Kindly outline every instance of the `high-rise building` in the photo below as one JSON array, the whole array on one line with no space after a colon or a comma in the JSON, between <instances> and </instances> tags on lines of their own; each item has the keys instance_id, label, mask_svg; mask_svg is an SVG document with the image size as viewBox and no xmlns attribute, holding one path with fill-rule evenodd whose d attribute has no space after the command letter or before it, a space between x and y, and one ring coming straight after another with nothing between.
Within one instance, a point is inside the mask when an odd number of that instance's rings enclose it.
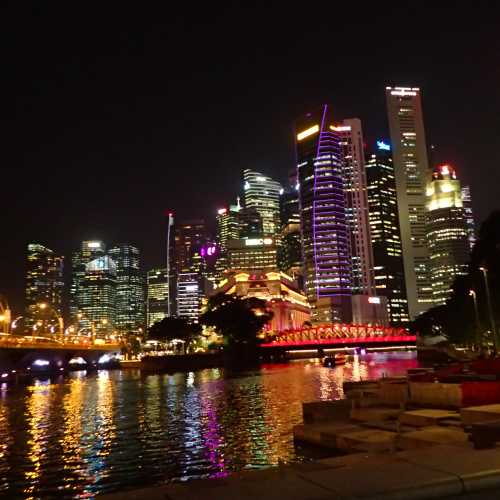
<instances>
[{"instance_id":1,"label":"high-rise building","mask_svg":"<svg viewBox=\"0 0 500 500\"><path fill-rule=\"evenodd\" d=\"M80 298L80 285L85 276L86 268L86 264L92 260L105 254L106 248L102 241L93 240L91 241L83 241L79 250L74 252L72 258L72 271L70 293L70 317L72 323L77 323L80 310L79 302Z\"/></svg>"},{"instance_id":2,"label":"high-rise building","mask_svg":"<svg viewBox=\"0 0 500 500\"><path fill-rule=\"evenodd\" d=\"M246 271L251 272L257 270L276 270L277 252L276 241L270 237L253 238L229 240L227 253L228 255L228 269L231 271Z\"/></svg>"},{"instance_id":3,"label":"high-rise building","mask_svg":"<svg viewBox=\"0 0 500 500\"><path fill-rule=\"evenodd\" d=\"M243 173L244 181L244 206L248 209L254 209L261 215L263 233L261 236L268 235L274 237L279 230L279 200L280 192L282 188L280 183L261 173L250 169L245 169Z\"/></svg>"},{"instance_id":4,"label":"high-rise building","mask_svg":"<svg viewBox=\"0 0 500 500\"><path fill-rule=\"evenodd\" d=\"M471 252L476 242L476 233L475 222L472 205L471 195L470 190L470 186L463 186L461 191L462 197L463 206L464 214L466 221L468 233L468 239L470 250Z\"/></svg>"},{"instance_id":5,"label":"high-rise building","mask_svg":"<svg viewBox=\"0 0 500 500\"><path fill-rule=\"evenodd\" d=\"M135 246L124 244L112 247L108 252L116 265L116 329L122 333L137 333L144 328L144 280L140 268L140 258L139 251Z\"/></svg>"},{"instance_id":6,"label":"high-rise building","mask_svg":"<svg viewBox=\"0 0 500 500\"><path fill-rule=\"evenodd\" d=\"M220 208L217 212L217 243L223 254L226 250L228 240L240 238L240 224L238 215L241 209L238 199L237 205L230 205L229 208Z\"/></svg>"},{"instance_id":7,"label":"high-rise building","mask_svg":"<svg viewBox=\"0 0 500 500\"><path fill-rule=\"evenodd\" d=\"M386 296L389 321L394 327L409 322L408 310L398 211L394 169L390 148L388 144L383 141L377 141L378 146L373 154L367 155L366 166L367 184L370 230L374 259L374 277L376 296Z\"/></svg>"},{"instance_id":8,"label":"high-rise building","mask_svg":"<svg viewBox=\"0 0 500 500\"><path fill-rule=\"evenodd\" d=\"M263 223L262 218L260 214L255 208L251 207L250 208L244 207L238 212L239 230L239 238L255 238L262 237L263 233Z\"/></svg>"},{"instance_id":9,"label":"high-rise building","mask_svg":"<svg viewBox=\"0 0 500 500\"><path fill-rule=\"evenodd\" d=\"M300 227L300 215L297 176L295 168L289 176L289 184L287 188L282 190L280 197L280 215L281 229L278 250L278 268L285 273L295 278L302 278L302 257Z\"/></svg>"},{"instance_id":10,"label":"high-rise building","mask_svg":"<svg viewBox=\"0 0 500 500\"><path fill-rule=\"evenodd\" d=\"M433 302L437 305L443 305L449 296L453 282L458 276L467 275L470 251L466 218L463 207L461 187L455 171L450 165L440 165L433 172L431 181L427 185L426 224L430 261L430 271L432 286Z\"/></svg>"},{"instance_id":11,"label":"high-rise building","mask_svg":"<svg viewBox=\"0 0 500 500\"><path fill-rule=\"evenodd\" d=\"M341 140L329 113L328 105L324 105L317 111L309 114L296 122L296 144L301 222L301 234L306 296L312 308L312 319L317 322L351 322L351 295L352 291L349 229L346 217L346 203L343 176L343 154Z\"/></svg>"},{"instance_id":12,"label":"high-rise building","mask_svg":"<svg viewBox=\"0 0 500 500\"><path fill-rule=\"evenodd\" d=\"M32 243L28 245L25 295L26 301L26 312L25 323L27 328L31 330L36 322L43 319L42 327L50 332L50 328L53 324L55 319L55 326L58 326L58 320L62 315L62 294L64 285L63 276L63 270L64 258L55 254L52 250L40 244ZM53 330L60 334L59 330ZM43 304L42 308L39 307Z\"/></svg>"},{"instance_id":13,"label":"high-rise building","mask_svg":"<svg viewBox=\"0 0 500 500\"><path fill-rule=\"evenodd\" d=\"M368 216L367 184L366 179L363 134L360 120L356 118L342 120L342 124L335 127L341 139L343 155L344 188L346 199L346 213L350 236L350 250L352 265L352 294L374 295L373 264L373 252L371 244Z\"/></svg>"},{"instance_id":14,"label":"high-rise building","mask_svg":"<svg viewBox=\"0 0 500 500\"><path fill-rule=\"evenodd\" d=\"M85 265L85 273L79 284L78 297L79 316L78 317L78 331L83 329L96 336L101 337L114 332L116 325L116 305L117 271L116 262L108 255L104 255L95 258Z\"/></svg>"},{"instance_id":15,"label":"high-rise building","mask_svg":"<svg viewBox=\"0 0 500 500\"><path fill-rule=\"evenodd\" d=\"M207 241L207 234L204 219L187 221L176 225L175 232L175 253L176 267L177 273L191 268L193 256L197 253L199 254L201 248Z\"/></svg>"},{"instance_id":16,"label":"high-rise building","mask_svg":"<svg viewBox=\"0 0 500 500\"><path fill-rule=\"evenodd\" d=\"M433 305L433 296L429 270L429 255L426 238L425 215L425 189L430 176L427 153L420 89L415 87L386 87L387 109L394 163L405 277L410 318L413 319Z\"/></svg>"},{"instance_id":17,"label":"high-rise building","mask_svg":"<svg viewBox=\"0 0 500 500\"><path fill-rule=\"evenodd\" d=\"M177 283L177 316L181 318L185 318L191 322L198 323L201 308L202 290L200 282L200 274L193 272L182 272L178 274Z\"/></svg>"},{"instance_id":18,"label":"high-rise building","mask_svg":"<svg viewBox=\"0 0 500 500\"><path fill-rule=\"evenodd\" d=\"M162 268L155 268L147 272L147 289L146 312L147 328L149 328L155 323L161 320L167 316L169 296L169 282L166 269Z\"/></svg>"}]
</instances>

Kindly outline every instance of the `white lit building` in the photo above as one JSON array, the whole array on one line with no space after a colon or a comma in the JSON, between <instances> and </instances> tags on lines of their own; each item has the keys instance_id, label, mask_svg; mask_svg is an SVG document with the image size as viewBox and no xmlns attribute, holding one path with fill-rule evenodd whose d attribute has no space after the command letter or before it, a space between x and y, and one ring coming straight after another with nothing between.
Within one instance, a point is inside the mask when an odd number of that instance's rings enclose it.
<instances>
[{"instance_id":1,"label":"white lit building","mask_svg":"<svg viewBox=\"0 0 500 500\"><path fill-rule=\"evenodd\" d=\"M177 316L181 318L185 318L194 323L198 323L200 313L202 297L202 288L200 284L200 278L198 273L194 272L182 272L178 274L177 281Z\"/></svg>"}]
</instances>

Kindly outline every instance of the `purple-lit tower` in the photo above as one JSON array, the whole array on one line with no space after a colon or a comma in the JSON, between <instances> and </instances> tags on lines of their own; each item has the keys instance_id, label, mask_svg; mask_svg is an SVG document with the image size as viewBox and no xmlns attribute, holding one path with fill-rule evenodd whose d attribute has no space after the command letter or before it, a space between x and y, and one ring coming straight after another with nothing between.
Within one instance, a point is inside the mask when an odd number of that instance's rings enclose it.
<instances>
[{"instance_id":1,"label":"purple-lit tower","mask_svg":"<svg viewBox=\"0 0 500 500\"><path fill-rule=\"evenodd\" d=\"M343 322L347 323L351 321L351 294L352 286L349 230L346 213L343 173L343 155L340 137L336 131L327 105L323 105L320 109L296 121L295 132L301 225L301 233L305 286L305 291L312 309L312 318L315 323L332 322Z\"/></svg>"}]
</instances>

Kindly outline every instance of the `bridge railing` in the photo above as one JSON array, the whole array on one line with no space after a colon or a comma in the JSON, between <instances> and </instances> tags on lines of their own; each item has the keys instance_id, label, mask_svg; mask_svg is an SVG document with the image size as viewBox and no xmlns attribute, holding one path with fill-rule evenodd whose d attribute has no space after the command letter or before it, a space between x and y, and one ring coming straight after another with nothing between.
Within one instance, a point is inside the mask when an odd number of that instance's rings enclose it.
<instances>
[{"instance_id":1,"label":"bridge railing","mask_svg":"<svg viewBox=\"0 0 500 500\"><path fill-rule=\"evenodd\" d=\"M23 348L29 348L33 347L61 349L76 348L87 348L91 349L102 348L109 348L119 346L119 344L116 340L100 339L93 340L85 336L60 336L56 337L28 336L4 334L0 334L0 347Z\"/></svg>"}]
</instances>

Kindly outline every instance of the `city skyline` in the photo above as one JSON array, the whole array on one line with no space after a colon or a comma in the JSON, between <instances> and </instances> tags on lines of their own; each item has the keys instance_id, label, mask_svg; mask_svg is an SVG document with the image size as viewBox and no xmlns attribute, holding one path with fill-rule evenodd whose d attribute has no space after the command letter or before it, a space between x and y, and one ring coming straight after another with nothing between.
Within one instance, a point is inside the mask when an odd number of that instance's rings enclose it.
<instances>
[{"instance_id":1,"label":"city skyline","mask_svg":"<svg viewBox=\"0 0 500 500\"><path fill-rule=\"evenodd\" d=\"M494 87L499 77L491 62L498 42L486 23L477 32L467 12L453 11L458 18L451 24L449 10L436 8L429 17L424 9L413 12L410 23L417 27L424 19L429 31L425 40L412 39L407 28L393 26L397 11L366 12L354 50L370 56L343 83L336 79L337 55L323 65L324 50L310 51L309 39L332 40L327 22L314 23L290 44L289 28L277 28L273 21L285 14L271 9L262 27L263 40L243 39L232 29L236 45L222 56L225 67L202 66L201 76L188 63L206 32L205 19L190 20L181 13L171 35L179 34L191 24L201 31L187 47L175 46L178 55L170 59L171 69L182 68L186 81L168 79L169 72L154 65L166 44L163 33L169 30L161 25L147 28L144 38L132 31L129 38L119 38L108 25L96 28L95 40L83 47L81 39L59 26L68 36L59 57L49 48L60 40L56 24L43 10L26 18L24 25L36 34L44 26L38 49L32 51L18 39L7 63L7 94L16 96L5 117L14 121L7 134L7 204L16 217L6 217L5 230L12 235L1 265L1 290L15 306L21 308L25 288L16 270L23 266L25 244L35 240L68 257L81 240L128 241L140 248L149 267L163 265L163 247L158 243L164 235L163 210L173 208L177 217L188 220L228 204L227 194L240 188L240 171L249 167L284 182L294 159L290 123L304 112L325 102L333 104L335 116L359 116L368 144L380 136L388 137L383 91L386 85L418 86L423 89L428 140L436 146L434 163L448 162L455 166L465 184L470 185L477 221L485 220L499 194L497 184L480 181L494 175L499 153L494 141L497 119L495 95L481 90ZM381 25L398 30L396 46L387 39L370 37ZM463 59L469 57L471 73L483 74L481 83L463 73ZM295 58L307 55L310 66L296 70ZM203 41L208 47L217 48L226 38L217 37ZM452 30L462 28L472 35L456 40ZM208 121L211 126L191 132L192 125ZM235 126L226 126L235 109L239 111ZM219 21L227 25L232 13L224 10ZM287 42L266 53L270 45L281 38ZM347 22L340 33L346 34L357 27ZM34 76L23 69L31 64L40 71ZM249 12L248 24L240 28L246 34L255 13ZM200 186L202 192L196 204L191 201ZM115 51L122 47L131 54L122 56ZM245 55L241 63L232 56L240 52ZM292 18L290 26L297 26L302 20ZM129 67L135 69L133 78L128 78ZM78 183L68 180L78 174ZM89 74L96 76L89 86ZM355 67L348 60L346 69ZM253 85L251 75L260 83Z\"/></svg>"}]
</instances>

